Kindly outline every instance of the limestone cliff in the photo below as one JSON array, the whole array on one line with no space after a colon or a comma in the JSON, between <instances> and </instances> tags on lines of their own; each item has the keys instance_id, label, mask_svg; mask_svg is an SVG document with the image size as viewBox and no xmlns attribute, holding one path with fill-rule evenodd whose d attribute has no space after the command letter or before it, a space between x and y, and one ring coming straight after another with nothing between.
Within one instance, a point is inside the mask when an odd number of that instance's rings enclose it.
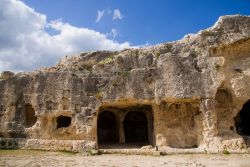
<instances>
[{"instance_id":1,"label":"limestone cliff","mask_svg":"<svg viewBox=\"0 0 250 167\"><path fill-rule=\"evenodd\" d=\"M249 145L250 127L245 122L250 120L250 114L245 111L244 107L248 105L250 97L250 89L248 89L250 81L250 16L232 15L234 16L222 16L212 27L194 34L188 34L181 40L143 48L128 49L117 52L106 51L88 52L62 58L54 67L44 68L33 72L16 74L9 72L2 73L0 81L0 148L15 147L54 150L68 150L81 151L92 148L99 148L102 140L109 140L115 143L125 143L134 138L143 139L139 136L145 136L145 141L163 151L175 151L182 148L189 148L194 151L220 152L226 149L235 152L244 152L249 151ZM146 126L134 124L133 118L137 118L137 122L143 122L144 116L135 114L139 112L145 113ZM102 123L101 114L107 112L113 113L104 115ZM138 134L133 135L133 129L138 129ZM111 125L112 117L115 123ZM104 125L110 125L110 129ZM131 112L132 116L127 116Z\"/></svg>"}]
</instances>

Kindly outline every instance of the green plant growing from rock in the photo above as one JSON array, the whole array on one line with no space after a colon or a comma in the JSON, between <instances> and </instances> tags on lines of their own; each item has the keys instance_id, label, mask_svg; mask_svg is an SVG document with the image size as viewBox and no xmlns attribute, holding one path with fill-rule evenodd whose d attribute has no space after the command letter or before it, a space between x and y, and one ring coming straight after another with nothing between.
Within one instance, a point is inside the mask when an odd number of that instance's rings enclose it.
<instances>
[{"instance_id":1,"label":"green plant growing from rock","mask_svg":"<svg viewBox=\"0 0 250 167\"><path fill-rule=\"evenodd\" d=\"M108 64L114 61L114 56L112 55L110 56L109 56L103 60L98 63L101 65Z\"/></svg>"},{"instance_id":2,"label":"green plant growing from rock","mask_svg":"<svg viewBox=\"0 0 250 167\"><path fill-rule=\"evenodd\" d=\"M157 58L157 60L160 56L161 55L159 51L155 53L155 55Z\"/></svg>"},{"instance_id":3,"label":"green plant growing from rock","mask_svg":"<svg viewBox=\"0 0 250 167\"><path fill-rule=\"evenodd\" d=\"M96 62L92 60L88 60L90 61L85 61L80 64L79 63L78 69L85 69L89 71L91 71L93 66L97 63Z\"/></svg>"},{"instance_id":4,"label":"green plant growing from rock","mask_svg":"<svg viewBox=\"0 0 250 167\"><path fill-rule=\"evenodd\" d=\"M223 154L228 155L231 153L226 149L224 149L223 152Z\"/></svg>"},{"instance_id":5,"label":"green plant growing from rock","mask_svg":"<svg viewBox=\"0 0 250 167\"><path fill-rule=\"evenodd\" d=\"M171 52L172 50L172 44L168 43L167 42L164 46L164 48L165 48L167 52Z\"/></svg>"},{"instance_id":6,"label":"green plant growing from rock","mask_svg":"<svg viewBox=\"0 0 250 167\"><path fill-rule=\"evenodd\" d=\"M119 85L119 81L117 80L113 80L111 84L113 87L117 87Z\"/></svg>"},{"instance_id":7,"label":"green plant growing from rock","mask_svg":"<svg viewBox=\"0 0 250 167\"><path fill-rule=\"evenodd\" d=\"M141 53L140 52L137 48L135 51L135 55L137 56Z\"/></svg>"},{"instance_id":8,"label":"green plant growing from rock","mask_svg":"<svg viewBox=\"0 0 250 167\"><path fill-rule=\"evenodd\" d=\"M122 77L128 77L131 73L132 67L129 67L129 68L124 71L123 71L120 73L118 74Z\"/></svg>"},{"instance_id":9,"label":"green plant growing from rock","mask_svg":"<svg viewBox=\"0 0 250 167\"><path fill-rule=\"evenodd\" d=\"M218 70L220 69L220 65L216 64L215 65L215 69Z\"/></svg>"},{"instance_id":10,"label":"green plant growing from rock","mask_svg":"<svg viewBox=\"0 0 250 167\"><path fill-rule=\"evenodd\" d=\"M201 36L205 38L205 37L213 35L214 34L210 31L208 30L204 30L201 32Z\"/></svg>"},{"instance_id":11,"label":"green plant growing from rock","mask_svg":"<svg viewBox=\"0 0 250 167\"><path fill-rule=\"evenodd\" d=\"M131 71L127 70L128 71L124 71L122 74L122 77L128 77L130 75Z\"/></svg>"}]
</instances>

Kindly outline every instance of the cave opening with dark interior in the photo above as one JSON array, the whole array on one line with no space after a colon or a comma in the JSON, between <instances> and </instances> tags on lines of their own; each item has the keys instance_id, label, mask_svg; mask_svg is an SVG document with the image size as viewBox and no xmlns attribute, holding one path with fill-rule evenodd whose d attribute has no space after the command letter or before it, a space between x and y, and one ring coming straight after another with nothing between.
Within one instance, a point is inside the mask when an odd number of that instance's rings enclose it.
<instances>
[{"instance_id":1,"label":"cave opening with dark interior","mask_svg":"<svg viewBox=\"0 0 250 167\"><path fill-rule=\"evenodd\" d=\"M57 123L57 129L61 128L65 128L70 126L71 122L71 117L67 116L66 116L60 115L62 116L57 117L56 121Z\"/></svg>"},{"instance_id":2,"label":"cave opening with dark interior","mask_svg":"<svg viewBox=\"0 0 250 167\"><path fill-rule=\"evenodd\" d=\"M25 122L24 124L26 128L32 127L36 122L37 121L37 117L35 115L35 111L31 104L25 104L24 107L25 118Z\"/></svg>"},{"instance_id":3,"label":"cave opening with dark interior","mask_svg":"<svg viewBox=\"0 0 250 167\"><path fill-rule=\"evenodd\" d=\"M122 107L116 106L102 107L99 112L97 122L97 140L99 147L111 147L113 148L117 146L122 148L129 147L133 147L131 148L147 145L154 145L153 128L153 116L152 107L149 105L134 105L132 106Z\"/></svg>"},{"instance_id":4,"label":"cave opening with dark interior","mask_svg":"<svg viewBox=\"0 0 250 167\"><path fill-rule=\"evenodd\" d=\"M99 114L98 119L97 131L98 137L98 142L99 144L110 143L116 143L118 141L117 138L117 127L115 117L113 113L109 111L103 111Z\"/></svg>"},{"instance_id":5,"label":"cave opening with dark interior","mask_svg":"<svg viewBox=\"0 0 250 167\"><path fill-rule=\"evenodd\" d=\"M148 143L148 122L145 113L137 111L131 111L129 112L128 112L124 120L123 124L124 128L125 138L126 143Z\"/></svg>"},{"instance_id":6,"label":"cave opening with dark interior","mask_svg":"<svg viewBox=\"0 0 250 167\"><path fill-rule=\"evenodd\" d=\"M239 112L234 119L235 119L235 123L236 131L239 135L243 136L250 137L250 100L248 100L243 106L241 110Z\"/></svg>"}]
</instances>

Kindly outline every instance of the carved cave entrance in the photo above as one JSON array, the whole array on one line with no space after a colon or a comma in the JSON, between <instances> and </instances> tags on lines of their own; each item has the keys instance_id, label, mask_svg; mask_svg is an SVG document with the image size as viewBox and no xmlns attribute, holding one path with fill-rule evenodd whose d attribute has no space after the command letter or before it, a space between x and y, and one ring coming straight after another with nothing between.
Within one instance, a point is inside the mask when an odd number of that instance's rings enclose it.
<instances>
[{"instance_id":1,"label":"carved cave entrance","mask_svg":"<svg viewBox=\"0 0 250 167\"><path fill-rule=\"evenodd\" d=\"M234 133L233 116L233 99L231 94L230 91L225 88L219 88L217 92L215 97L216 103L217 119L217 123L218 135L224 137L226 137Z\"/></svg>"},{"instance_id":2,"label":"carved cave entrance","mask_svg":"<svg viewBox=\"0 0 250 167\"><path fill-rule=\"evenodd\" d=\"M148 141L148 134L147 119L145 113L141 112L137 112L131 111L132 112L128 112L124 120L123 125L124 125L125 141L129 143L136 142L142 142L147 143Z\"/></svg>"},{"instance_id":3,"label":"carved cave entrance","mask_svg":"<svg viewBox=\"0 0 250 167\"><path fill-rule=\"evenodd\" d=\"M37 121L37 117L35 115L35 111L31 104L25 104L24 106L25 118L25 122L24 124L26 128L32 127L36 122Z\"/></svg>"},{"instance_id":4,"label":"carved cave entrance","mask_svg":"<svg viewBox=\"0 0 250 167\"><path fill-rule=\"evenodd\" d=\"M99 114L98 121L98 126L97 124L98 130L98 138L99 144L116 143L117 141L117 133L116 135L117 129L115 117L113 113L109 111L103 111L103 112Z\"/></svg>"},{"instance_id":5,"label":"carved cave entrance","mask_svg":"<svg viewBox=\"0 0 250 167\"><path fill-rule=\"evenodd\" d=\"M240 135L243 136L244 139L247 145L250 146L250 100L248 100L243 106L241 110L239 112L234 119L235 121L236 132Z\"/></svg>"},{"instance_id":6,"label":"carved cave entrance","mask_svg":"<svg viewBox=\"0 0 250 167\"><path fill-rule=\"evenodd\" d=\"M101 107L99 113L97 121L97 133L98 147L101 148L133 148L151 144L154 145L153 138L153 118L152 107L149 105L135 105L137 106L123 107Z\"/></svg>"}]
</instances>

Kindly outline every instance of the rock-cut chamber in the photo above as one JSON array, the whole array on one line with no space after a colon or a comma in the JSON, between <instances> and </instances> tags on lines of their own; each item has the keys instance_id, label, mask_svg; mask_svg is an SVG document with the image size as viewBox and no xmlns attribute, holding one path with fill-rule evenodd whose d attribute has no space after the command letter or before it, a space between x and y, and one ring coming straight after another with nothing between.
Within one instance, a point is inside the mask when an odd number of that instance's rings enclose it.
<instances>
[{"instance_id":1,"label":"rock-cut chamber","mask_svg":"<svg viewBox=\"0 0 250 167\"><path fill-rule=\"evenodd\" d=\"M124 146L140 146L149 144L153 145L153 115L151 106L147 105L135 105L137 106L121 107L109 107L101 108L98 115L97 124L97 137L99 146L106 145L106 144L116 146L114 145L121 144Z\"/></svg>"}]
</instances>

